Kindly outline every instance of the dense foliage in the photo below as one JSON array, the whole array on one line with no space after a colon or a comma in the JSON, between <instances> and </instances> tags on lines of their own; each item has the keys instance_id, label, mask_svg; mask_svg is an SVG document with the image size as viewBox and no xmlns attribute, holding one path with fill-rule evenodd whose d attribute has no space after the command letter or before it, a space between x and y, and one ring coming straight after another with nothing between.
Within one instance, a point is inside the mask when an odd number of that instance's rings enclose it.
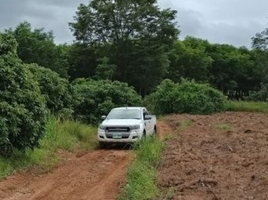
<instances>
[{"instance_id":1,"label":"dense foliage","mask_svg":"<svg viewBox=\"0 0 268 200\"><path fill-rule=\"evenodd\" d=\"M68 48L64 45L55 45L54 40L53 31L45 32L44 29L36 29L32 30L31 24L27 22L23 22L18 25L15 29L9 29L7 32L13 35L16 39L18 43L17 53L20 59L25 63L35 63L39 65L44 67L49 68L55 71L62 77L67 78L68 76L68 59L67 50Z\"/></svg>"},{"instance_id":2,"label":"dense foliage","mask_svg":"<svg viewBox=\"0 0 268 200\"><path fill-rule=\"evenodd\" d=\"M56 114L67 111L75 118L90 123L97 123L101 115L106 114L112 107L121 106L141 105L141 96L146 96L145 102L149 108L154 108L157 114L172 113L190 113L207 114L223 110L224 97L221 92L230 99L240 100L267 101L268 97L268 28L252 37L252 50L242 47L238 48L228 44L212 44L205 40L187 36L183 41L178 39L179 32L176 21L176 11L169 9L160 9L156 0L141 1L137 0L92 0L86 5L80 3L73 22L69 23L76 41L72 44L59 45L54 43L53 31L45 32L43 28L34 30L29 22L24 22L0 35L0 150L6 154L14 148L22 150L28 147L32 148L38 145L38 140L44 133L44 128L46 108ZM180 81L185 79L194 81Z\"/></svg>"},{"instance_id":3,"label":"dense foliage","mask_svg":"<svg viewBox=\"0 0 268 200\"><path fill-rule=\"evenodd\" d=\"M204 114L208 114L221 111L224 109L224 102L225 98L222 93L211 87L206 84L200 84L193 82L184 80L180 83L175 83L168 79L166 79L160 84L155 92L151 94L147 97L147 101L152 102L154 106L153 110L158 114L181 113Z\"/></svg>"},{"instance_id":4,"label":"dense foliage","mask_svg":"<svg viewBox=\"0 0 268 200\"><path fill-rule=\"evenodd\" d=\"M268 76L267 29L255 35L252 39L252 50L242 47L238 48L228 44L212 44L205 40L188 36L183 40L178 40L179 31L176 22L176 11L169 9L160 9L156 0L144 1L135 0L131 1L94 0L86 4L79 5L73 21L69 25L76 40L73 44L55 45L53 31L45 32L43 28L34 30L28 22L21 23L13 29L6 30L15 36L19 44L18 49L18 55L25 63L36 63L44 67L49 68L58 73L61 77L68 78L72 81L78 78L108 79L127 83L143 96L151 93L163 79L167 78L177 83L183 78L196 81L198 83L207 83L221 91L231 99L242 100L247 96L262 90L262 85L268 83Z\"/></svg>"},{"instance_id":5,"label":"dense foliage","mask_svg":"<svg viewBox=\"0 0 268 200\"><path fill-rule=\"evenodd\" d=\"M37 146L40 138L44 135L44 131L46 119L46 113L45 104L37 83L33 78L31 73L18 58L16 53L17 43L14 37L8 34L0 34L0 78L1 82L0 87L0 154L6 156L10 154L14 149L23 150Z\"/></svg>"},{"instance_id":6,"label":"dense foliage","mask_svg":"<svg viewBox=\"0 0 268 200\"><path fill-rule=\"evenodd\" d=\"M116 68L113 78L122 82L126 82L135 88L139 93L143 95L151 91L161 80L167 71L168 63L167 53L175 40L179 32L174 21L176 15L176 11L168 9L161 10L157 5L157 0L146 1L134 0L120 0L116 1L106 0L92 0L88 5L80 4L73 22L69 24L78 44L86 46L98 52L99 58L107 57ZM77 70L84 70L81 67ZM82 52L85 49L81 48ZM88 70L88 75L91 73Z\"/></svg>"},{"instance_id":7,"label":"dense foliage","mask_svg":"<svg viewBox=\"0 0 268 200\"><path fill-rule=\"evenodd\" d=\"M68 80L64 79L65 78L60 78L58 74L47 68L41 67L36 64L27 64L29 65L25 65L32 73L39 86L40 90L46 101L46 104L48 108L52 113L57 114L63 110L65 108L71 108L72 101L71 90Z\"/></svg>"},{"instance_id":8,"label":"dense foliage","mask_svg":"<svg viewBox=\"0 0 268 200\"><path fill-rule=\"evenodd\" d=\"M116 81L113 82L108 80L98 80L100 81L89 79L76 79L72 84L74 92L74 115L76 119L82 120L89 123L95 123L99 122L101 115L107 115L111 108L118 106L137 106L141 105L141 97L137 94L133 88L128 86L127 84Z\"/></svg>"},{"instance_id":9,"label":"dense foliage","mask_svg":"<svg viewBox=\"0 0 268 200\"><path fill-rule=\"evenodd\" d=\"M264 101L268 102L268 83L261 83L261 87L259 91L254 91L250 92L249 97L248 95L247 100L256 101L261 101L266 102Z\"/></svg>"}]
</instances>

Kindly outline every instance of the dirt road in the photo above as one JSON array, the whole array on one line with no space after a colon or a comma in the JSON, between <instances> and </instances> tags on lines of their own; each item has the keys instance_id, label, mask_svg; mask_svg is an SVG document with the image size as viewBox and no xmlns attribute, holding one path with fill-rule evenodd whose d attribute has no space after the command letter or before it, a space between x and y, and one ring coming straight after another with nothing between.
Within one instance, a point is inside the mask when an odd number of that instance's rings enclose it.
<instances>
[{"instance_id":1,"label":"dirt road","mask_svg":"<svg viewBox=\"0 0 268 200\"><path fill-rule=\"evenodd\" d=\"M186 129L175 134L166 142L161 164L158 174L158 186L164 191L159 200L167 199L174 200L249 200L253 199L262 200L268 200L268 115L253 113L231 113L227 112L208 116L190 115L177 115L165 117L159 121L158 129L161 138L183 125L191 123ZM132 150L123 150L110 149L106 150L97 150L76 155L70 154L61 165L51 172L44 174L38 174L33 171L16 174L0 182L0 200L115 200L125 183L125 175L132 158Z\"/></svg>"},{"instance_id":2,"label":"dirt road","mask_svg":"<svg viewBox=\"0 0 268 200\"><path fill-rule=\"evenodd\" d=\"M268 200L268 114L227 112L208 116L184 115L175 115L167 118L171 126L178 127L182 123L186 121L191 122L190 126L184 130L176 134L172 139L167 142L158 176L158 185L166 194L163 195L167 198L160 197L159 200L165 199L176 200L250 200L254 199L259 200Z\"/></svg>"},{"instance_id":3,"label":"dirt road","mask_svg":"<svg viewBox=\"0 0 268 200\"><path fill-rule=\"evenodd\" d=\"M19 173L9 177L1 182L0 183L0 200L115 200L125 183L125 177L128 165L130 164L132 152L131 150L124 150L118 149L97 150L89 152L80 153L76 155L72 154L68 154L65 158L63 163L51 172L44 174L35 173L35 170ZM160 121L158 126L160 135L164 135L171 131L169 127L165 122Z\"/></svg>"},{"instance_id":4,"label":"dirt road","mask_svg":"<svg viewBox=\"0 0 268 200\"><path fill-rule=\"evenodd\" d=\"M37 176L36 174L31 174L28 172L17 174L9 177L0 183L0 199L3 200L105 200L115 200L125 179L126 168L130 162L131 156L130 157L131 152L127 150L97 150L84 155L72 156L56 169L49 173Z\"/></svg>"}]
</instances>

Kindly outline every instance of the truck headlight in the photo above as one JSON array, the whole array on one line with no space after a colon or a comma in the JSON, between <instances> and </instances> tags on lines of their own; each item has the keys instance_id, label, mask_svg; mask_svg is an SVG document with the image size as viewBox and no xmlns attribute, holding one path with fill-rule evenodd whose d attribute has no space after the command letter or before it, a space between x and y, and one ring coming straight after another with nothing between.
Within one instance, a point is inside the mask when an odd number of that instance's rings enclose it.
<instances>
[{"instance_id":1,"label":"truck headlight","mask_svg":"<svg viewBox=\"0 0 268 200\"><path fill-rule=\"evenodd\" d=\"M104 130L106 129L106 127L102 125L101 126L100 124L99 129Z\"/></svg>"},{"instance_id":2,"label":"truck headlight","mask_svg":"<svg viewBox=\"0 0 268 200\"><path fill-rule=\"evenodd\" d=\"M130 130L135 130L140 129L140 125L132 125L134 126L130 126Z\"/></svg>"}]
</instances>

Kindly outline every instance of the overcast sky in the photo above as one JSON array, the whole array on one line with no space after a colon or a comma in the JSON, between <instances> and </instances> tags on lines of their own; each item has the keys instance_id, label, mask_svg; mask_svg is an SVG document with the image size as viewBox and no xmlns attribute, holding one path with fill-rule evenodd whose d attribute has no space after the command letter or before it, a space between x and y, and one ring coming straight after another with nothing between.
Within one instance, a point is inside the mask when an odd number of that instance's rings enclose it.
<instances>
[{"instance_id":1,"label":"overcast sky","mask_svg":"<svg viewBox=\"0 0 268 200\"><path fill-rule=\"evenodd\" d=\"M268 0L181 0L158 0L160 8L170 8L178 11L177 17L177 21L181 31L179 38L182 39L188 35L207 40L212 43L231 44L238 47L242 46L251 47L251 39L256 33L268 28ZM73 17L80 3L88 4L89 0L1 0L0 9L0 31L10 28L13 28L21 22L26 21L30 22L34 28L40 28L44 27L46 31L53 30L56 43L71 43L74 39L67 23L73 21Z\"/></svg>"}]
</instances>

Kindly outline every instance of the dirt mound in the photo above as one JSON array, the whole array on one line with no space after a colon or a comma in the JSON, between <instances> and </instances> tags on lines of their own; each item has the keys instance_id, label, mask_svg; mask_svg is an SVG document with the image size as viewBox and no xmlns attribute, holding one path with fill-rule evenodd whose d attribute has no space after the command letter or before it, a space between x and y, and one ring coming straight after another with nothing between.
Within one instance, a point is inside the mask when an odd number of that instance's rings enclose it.
<instances>
[{"instance_id":1,"label":"dirt mound","mask_svg":"<svg viewBox=\"0 0 268 200\"><path fill-rule=\"evenodd\" d=\"M266 114L228 112L209 116L178 115L166 118L166 120L172 122L176 128L182 122L186 120L191 121L190 126L183 131L177 132L174 137L167 142L158 176L158 184L165 193L165 198L177 200L217 200L230 199L234 200L239 199L268 199L268 122L268 115Z\"/></svg>"}]
</instances>

